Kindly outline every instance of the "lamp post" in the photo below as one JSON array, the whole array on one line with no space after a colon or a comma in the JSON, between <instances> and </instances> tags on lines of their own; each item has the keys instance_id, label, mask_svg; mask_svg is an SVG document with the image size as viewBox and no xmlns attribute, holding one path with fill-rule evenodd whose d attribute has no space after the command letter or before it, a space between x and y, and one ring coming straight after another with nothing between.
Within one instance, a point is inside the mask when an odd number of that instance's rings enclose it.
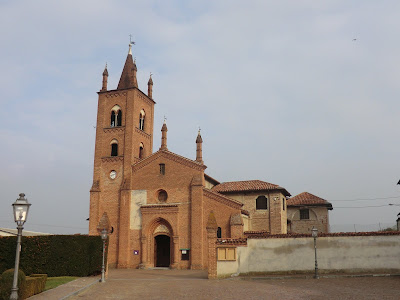
<instances>
[{"instance_id":1,"label":"lamp post","mask_svg":"<svg viewBox=\"0 0 400 300\"><path fill-rule=\"evenodd\" d=\"M102 266L101 277L100 282L105 282L105 244L107 237L108 233L107 229L103 229L101 232L101 237L103 241L103 249Z\"/></svg>"},{"instance_id":2,"label":"lamp post","mask_svg":"<svg viewBox=\"0 0 400 300\"><path fill-rule=\"evenodd\" d=\"M312 229L312 237L314 238L314 242L315 258L315 273L314 277L315 279L319 279L318 271L317 254L317 249L316 240L318 236L318 229L314 227Z\"/></svg>"},{"instance_id":3,"label":"lamp post","mask_svg":"<svg viewBox=\"0 0 400 300\"><path fill-rule=\"evenodd\" d=\"M17 242L16 253L14 273L13 281L13 285L11 291L10 300L18 300L18 275L19 263L21 247L21 238L22 234L23 226L27 219L29 208L31 204L25 198L25 193L20 193L18 199L12 204L13 208L14 215L14 219L17 224L18 233L17 236Z\"/></svg>"}]
</instances>

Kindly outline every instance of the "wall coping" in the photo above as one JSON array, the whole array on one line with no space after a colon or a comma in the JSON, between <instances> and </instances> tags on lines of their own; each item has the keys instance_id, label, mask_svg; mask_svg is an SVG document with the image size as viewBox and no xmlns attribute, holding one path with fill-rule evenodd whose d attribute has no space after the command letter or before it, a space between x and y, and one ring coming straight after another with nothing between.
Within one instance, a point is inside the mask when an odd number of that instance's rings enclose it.
<instances>
[{"instance_id":1,"label":"wall coping","mask_svg":"<svg viewBox=\"0 0 400 300\"><path fill-rule=\"evenodd\" d=\"M223 245L221 246L228 245L233 245L238 246L242 245L247 246L247 239L245 238L234 239L230 238L219 238L221 239L217 239L216 242L217 247Z\"/></svg>"},{"instance_id":2,"label":"wall coping","mask_svg":"<svg viewBox=\"0 0 400 300\"><path fill-rule=\"evenodd\" d=\"M350 232L328 233L318 233L318 237L341 237L364 236L381 236L400 235L400 231L380 231L376 232ZM248 231L244 233L247 239L257 239L280 238L308 238L312 237L311 233L309 234L276 234L272 235L265 232Z\"/></svg>"}]
</instances>

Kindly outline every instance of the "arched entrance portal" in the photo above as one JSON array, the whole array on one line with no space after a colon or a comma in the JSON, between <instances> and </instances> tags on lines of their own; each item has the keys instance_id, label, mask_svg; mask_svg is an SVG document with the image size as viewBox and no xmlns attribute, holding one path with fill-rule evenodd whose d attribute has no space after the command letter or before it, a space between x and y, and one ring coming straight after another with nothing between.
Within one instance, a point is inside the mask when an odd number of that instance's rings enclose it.
<instances>
[{"instance_id":1,"label":"arched entrance portal","mask_svg":"<svg viewBox=\"0 0 400 300\"><path fill-rule=\"evenodd\" d=\"M154 237L155 243L155 266L158 267L169 267L171 262L170 258L171 250L170 252L171 246L171 244L170 237L166 235L158 235Z\"/></svg>"}]
</instances>

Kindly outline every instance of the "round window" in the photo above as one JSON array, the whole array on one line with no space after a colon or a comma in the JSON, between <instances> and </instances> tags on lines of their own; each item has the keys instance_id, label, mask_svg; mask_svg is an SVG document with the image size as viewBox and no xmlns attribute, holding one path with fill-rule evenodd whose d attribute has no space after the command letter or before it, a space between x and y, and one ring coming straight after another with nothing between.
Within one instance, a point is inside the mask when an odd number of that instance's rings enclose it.
<instances>
[{"instance_id":1,"label":"round window","mask_svg":"<svg viewBox=\"0 0 400 300\"><path fill-rule=\"evenodd\" d=\"M167 192L164 190L160 190L158 193L158 198L159 202L163 202L162 203L166 202L166 201L168 197Z\"/></svg>"}]
</instances>

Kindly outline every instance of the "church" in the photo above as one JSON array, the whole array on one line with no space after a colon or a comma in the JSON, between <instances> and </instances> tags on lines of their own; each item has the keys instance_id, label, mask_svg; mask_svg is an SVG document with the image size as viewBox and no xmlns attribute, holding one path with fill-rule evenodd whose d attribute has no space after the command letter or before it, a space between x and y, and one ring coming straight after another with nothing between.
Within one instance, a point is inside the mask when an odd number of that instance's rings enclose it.
<instances>
[{"instance_id":1,"label":"church","mask_svg":"<svg viewBox=\"0 0 400 300\"><path fill-rule=\"evenodd\" d=\"M311 226L317 226L322 233L329 230L328 210L332 209L332 205L324 199L308 194L297 199L291 208L290 201L290 193L284 188L278 185L258 180L252 180L221 183L205 173L206 167L202 158L202 138L200 131L192 137L196 152L192 154L195 159L186 158L168 150L167 135L168 129L165 121L161 128L162 136L161 141L154 146L158 150L153 153L154 109L156 103L152 97L153 81L150 75L147 93L139 89L136 76L137 70L136 62L132 59L131 44L117 88L109 90L107 86L108 76L107 65L103 73L102 87L98 94L98 102L93 182L90 191L90 204L89 235L98 235L97 226L105 212L114 231L109 237L108 256L109 266L119 268L141 268L164 267L180 269L206 269L208 261L206 224L210 213L214 214L218 226L217 237L224 239L243 239L248 232L262 232L268 234L287 234L291 228L300 228L308 233ZM302 221L301 225L295 225Z\"/></svg>"}]
</instances>

